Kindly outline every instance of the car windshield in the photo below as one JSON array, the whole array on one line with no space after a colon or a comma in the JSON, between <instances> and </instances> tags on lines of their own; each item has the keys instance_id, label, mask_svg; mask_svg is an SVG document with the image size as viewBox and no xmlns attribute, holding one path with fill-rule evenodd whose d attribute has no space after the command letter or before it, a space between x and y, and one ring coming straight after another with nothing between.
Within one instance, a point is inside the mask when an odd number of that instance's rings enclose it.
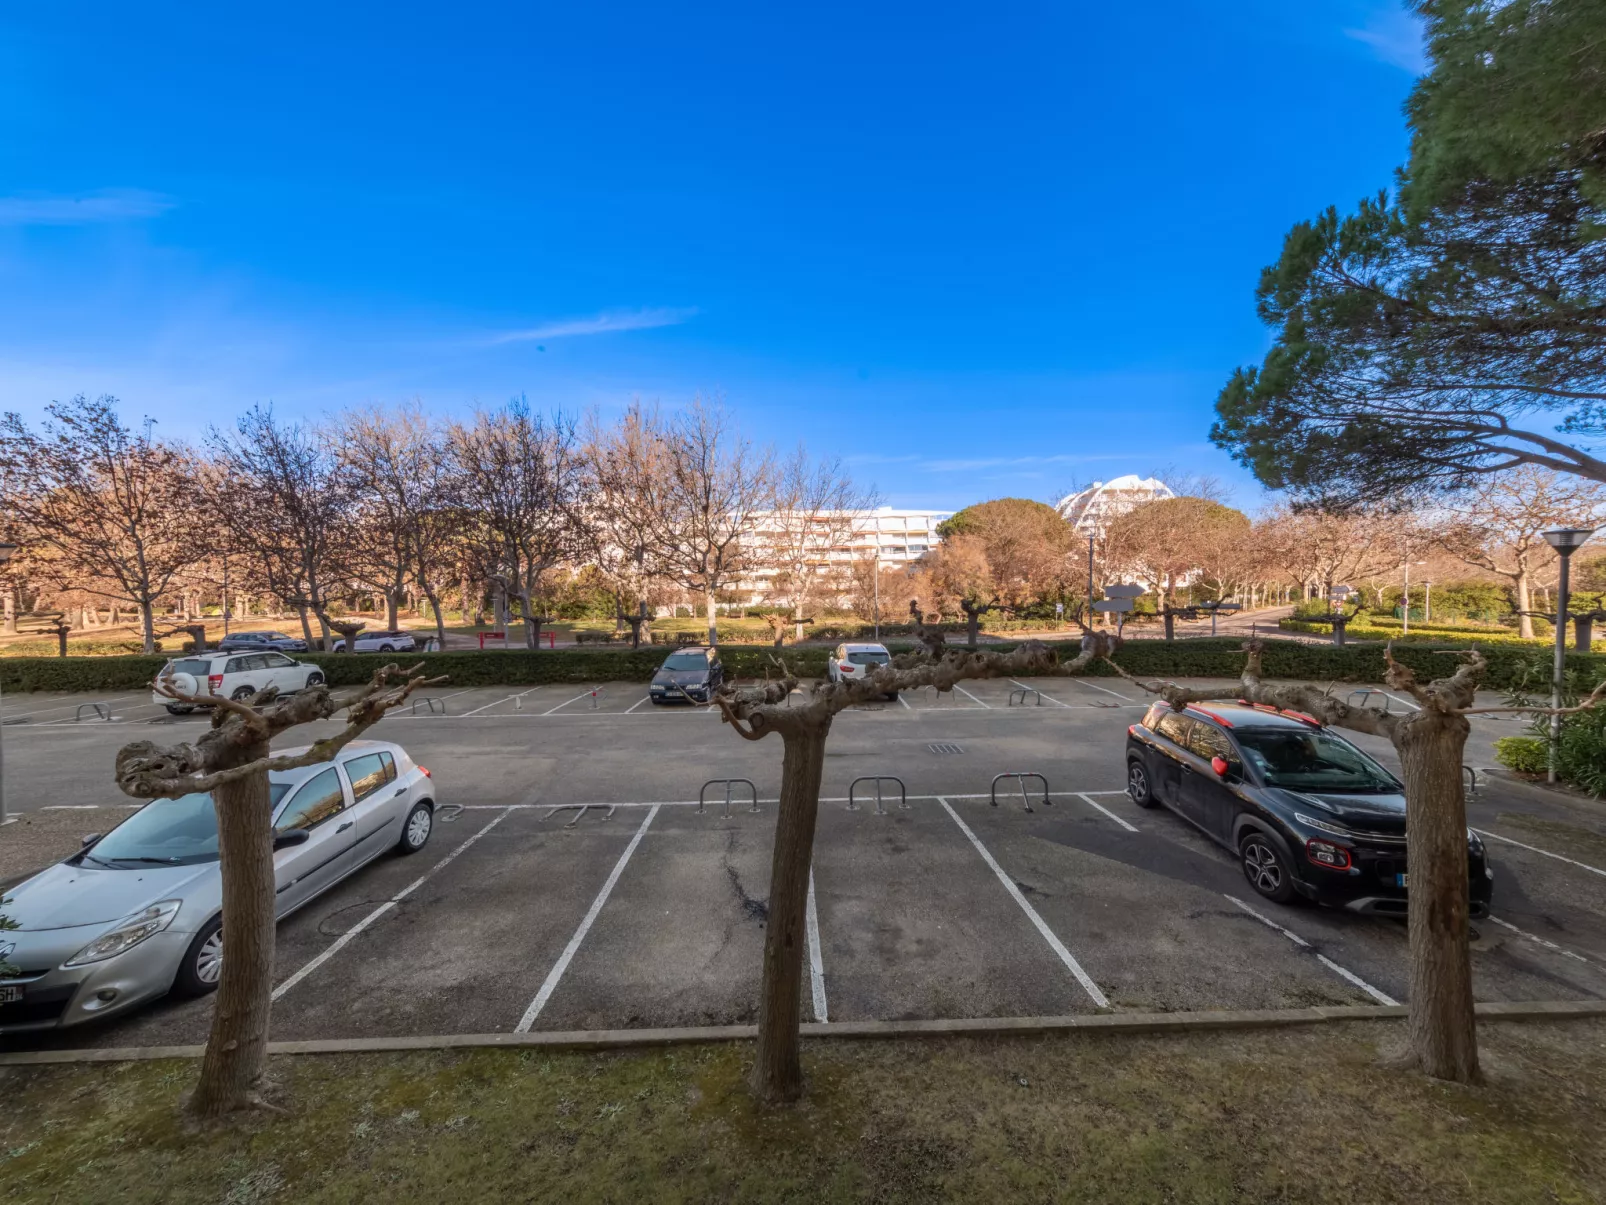
<instances>
[{"instance_id":1,"label":"car windshield","mask_svg":"<svg viewBox=\"0 0 1606 1205\"><path fill-rule=\"evenodd\" d=\"M890 657L888 653L877 651L850 651L847 656L847 660L852 664L861 666L872 665L882 665L890 663Z\"/></svg>"},{"instance_id":2,"label":"car windshield","mask_svg":"<svg viewBox=\"0 0 1606 1205\"><path fill-rule=\"evenodd\" d=\"M81 856L92 864L122 869L152 864L185 865L216 861L218 857L218 836L215 812L210 793L193 793L176 799L152 801L103 837ZM275 808L290 788L287 784L270 783L271 800Z\"/></svg>"},{"instance_id":3,"label":"car windshield","mask_svg":"<svg viewBox=\"0 0 1606 1205\"><path fill-rule=\"evenodd\" d=\"M691 671L704 670L708 669L708 663L705 655L700 653L676 653L667 658L662 667L666 670L681 671Z\"/></svg>"},{"instance_id":4,"label":"car windshield","mask_svg":"<svg viewBox=\"0 0 1606 1205\"><path fill-rule=\"evenodd\" d=\"M1267 785L1298 791L1376 793L1397 791L1401 787L1395 778L1360 750L1335 735L1314 729L1264 730L1238 730L1235 734L1248 762L1259 771Z\"/></svg>"}]
</instances>

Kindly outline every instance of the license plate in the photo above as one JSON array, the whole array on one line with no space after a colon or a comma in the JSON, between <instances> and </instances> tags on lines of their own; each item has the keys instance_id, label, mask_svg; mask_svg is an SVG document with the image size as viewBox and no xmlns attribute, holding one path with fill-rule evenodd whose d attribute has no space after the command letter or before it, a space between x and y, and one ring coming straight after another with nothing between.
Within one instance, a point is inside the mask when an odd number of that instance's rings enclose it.
<instances>
[{"instance_id":1,"label":"license plate","mask_svg":"<svg viewBox=\"0 0 1606 1205\"><path fill-rule=\"evenodd\" d=\"M23 988L19 986L0 986L0 1003L14 1003L23 1001Z\"/></svg>"},{"instance_id":2,"label":"license plate","mask_svg":"<svg viewBox=\"0 0 1606 1205\"><path fill-rule=\"evenodd\" d=\"M1402 888L1408 888L1408 873L1398 873L1396 876L1397 885Z\"/></svg>"}]
</instances>

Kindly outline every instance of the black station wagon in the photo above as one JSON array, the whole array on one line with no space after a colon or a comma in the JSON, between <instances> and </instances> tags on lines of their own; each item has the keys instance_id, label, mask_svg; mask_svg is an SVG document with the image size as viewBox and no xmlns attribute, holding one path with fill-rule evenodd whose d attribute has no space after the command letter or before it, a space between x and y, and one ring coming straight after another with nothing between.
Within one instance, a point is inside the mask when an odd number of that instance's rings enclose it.
<instances>
[{"instance_id":1,"label":"black station wagon","mask_svg":"<svg viewBox=\"0 0 1606 1205\"><path fill-rule=\"evenodd\" d=\"M1128 794L1141 807L1164 805L1238 856L1248 883L1261 895L1279 903L1301 898L1363 912L1404 916L1407 901L1406 808L1402 784L1372 758L1309 716L1239 701L1190 705L1181 713L1159 701L1129 730L1126 749ZM1481 839L1468 829L1471 913L1487 916L1493 880Z\"/></svg>"}]
</instances>

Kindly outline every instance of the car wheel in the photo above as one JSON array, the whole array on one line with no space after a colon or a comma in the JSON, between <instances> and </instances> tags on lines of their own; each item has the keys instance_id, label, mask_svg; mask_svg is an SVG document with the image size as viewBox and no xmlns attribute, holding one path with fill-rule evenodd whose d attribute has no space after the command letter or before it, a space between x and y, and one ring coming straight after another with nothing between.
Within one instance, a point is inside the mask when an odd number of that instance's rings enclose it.
<instances>
[{"instance_id":1,"label":"car wheel","mask_svg":"<svg viewBox=\"0 0 1606 1205\"><path fill-rule=\"evenodd\" d=\"M307 676L305 683L305 688L309 688L325 684L325 676L319 671L314 671Z\"/></svg>"},{"instance_id":2,"label":"car wheel","mask_svg":"<svg viewBox=\"0 0 1606 1205\"><path fill-rule=\"evenodd\" d=\"M230 697L233 701L240 702L251 699L257 692L255 688L248 685L237 688Z\"/></svg>"},{"instance_id":3,"label":"car wheel","mask_svg":"<svg viewBox=\"0 0 1606 1205\"><path fill-rule=\"evenodd\" d=\"M1277 903L1287 903L1295 897L1292 873L1286 858L1273 840L1261 832L1252 830L1245 834L1240 843L1242 864L1246 879L1258 894Z\"/></svg>"},{"instance_id":4,"label":"car wheel","mask_svg":"<svg viewBox=\"0 0 1606 1205\"><path fill-rule=\"evenodd\" d=\"M389 644L383 644L379 646L378 651L382 653L390 653L395 651L394 647Z\"/></svg>"},{"instance_id":5,"label":"car wheel","mask_svg":"<svg viewBox=\"0 0 1606 1205\"><path fill-rule=\"evenodd\" d=\"M177 972L172 989L175 994L188 997L196 997L208 994L217 989L222 968L223 948L222 921L220 916L215 918L199 931L186 950Z\"/></svg>"},{"instance_id":6,"label":"car wheel","mask_svg":"<svg viewBox=\"0 0 1606 1205\"><path fill-rule=\"evenodd\" d=\"M893 691L888 693L887 693L885 697L887 701L899 701L899 691Z\"/></svg>"},{"instance_id":7,"label":"car wheel","mask_svg":"<svg viewBox=\"0 0 1606 1205\"><path fill-rule=\"evenodd\" d=\"M426 802L420 802L413 807L406 817L397 846L400 853L407 855L417 853L427 844L433 828L433 816L431 806Z\"/></svg>"},{"instance_id":8,"label":"car wheel","mask_svg":"<svg viewBox=\"0 0 1606 1205\"><path fill-rule=\"evenodd\" d=\"M1154 795L1145 764L1141 758L1134 757L1128 761L1127 792L1133 803L1145 808L1155 808L1159 803Z\"/></svg>"},{"instance_id":9,"label":"car wheel","mask_svg":"<svg viewBox=\"0 0 1606 1205\"><path fill-rule=\"evenodd\" d=\"M170 703L166 705L166 709L170 714L177 715L184 715L191 714L194 709L192 706L183 704Z\"/></svg>"}]
</instances>

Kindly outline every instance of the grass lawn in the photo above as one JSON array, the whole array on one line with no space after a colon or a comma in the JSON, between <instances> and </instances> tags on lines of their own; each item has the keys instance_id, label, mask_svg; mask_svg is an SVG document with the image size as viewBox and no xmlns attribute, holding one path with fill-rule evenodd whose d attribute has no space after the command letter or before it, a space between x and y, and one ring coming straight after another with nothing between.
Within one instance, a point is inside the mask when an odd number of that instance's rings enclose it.
<instances>
[{"instance_id":1,"label":"grass lawn","mask_svg":"<svg viewBox=\"0 0 1606 1205\"><path fill-rule=\"evenodd\" d=\"M1203 1036L1099 1036L814 1044L806 1054L811 1096L798 1108L758 1112L741 1081L750 1049L730 1044L625 1054L488 1051L282 1058L273 1067L288 1114L199 1129L181 1120L175 1102L194 1074L193 1063L167 1062L0 1070L0 1198L21 1202L517 1201L769 1201L902 1200L1164 1202L1582 1202L1606 1200L1606 1021L1484 1025L1485 1087L1466 1089L1387 1069L1378 1061L1404 1033L1387 1022Z\"/></svg>"}]
</instances>

